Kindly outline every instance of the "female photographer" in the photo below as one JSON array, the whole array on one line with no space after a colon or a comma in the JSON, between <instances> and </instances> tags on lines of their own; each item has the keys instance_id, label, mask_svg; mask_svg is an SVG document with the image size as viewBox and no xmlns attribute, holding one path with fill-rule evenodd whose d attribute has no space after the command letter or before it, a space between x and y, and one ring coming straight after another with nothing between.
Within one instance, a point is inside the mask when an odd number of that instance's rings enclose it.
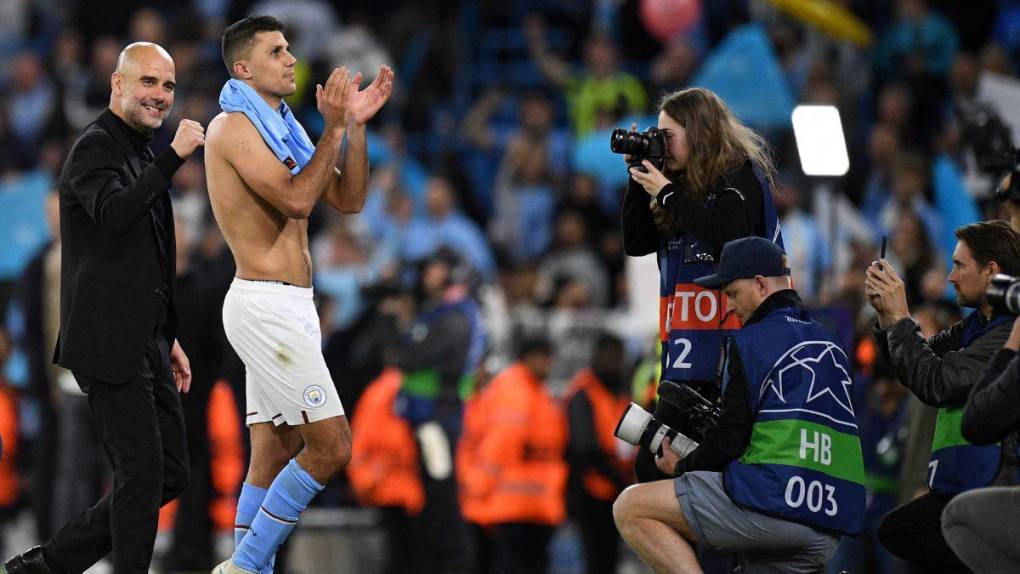
<instances>
[{"instance_id":1,"label":"female photographer","mask_svg":"<svg viewBox=\"0 0 1020 574\"><path fill-rule=\"evenodd\" d=\"M703 289L692 283L695 278L715 272L720 251L726 241L756 234L783 245L771 192L774 170L765 139L741 123L714 92L700 88L690 88L667 95L660 103L658 121L659 136L663 147L661 171L647 158L624 156L632 165L623 207L624 250L628 256L642 256L657 251L660 276L660 303L661 379L685 383L713 402L720 396L716 376L721 340L730 331L739 327L739 321L726 312L727 302L720 291ZM682 416L660 401L654 416L698 441L701 433L684 425ZM636 469L640 482L661 478L649 453L638 454ZM641 158L641 167L633 166Z\"/></svg>"}]
</instances>

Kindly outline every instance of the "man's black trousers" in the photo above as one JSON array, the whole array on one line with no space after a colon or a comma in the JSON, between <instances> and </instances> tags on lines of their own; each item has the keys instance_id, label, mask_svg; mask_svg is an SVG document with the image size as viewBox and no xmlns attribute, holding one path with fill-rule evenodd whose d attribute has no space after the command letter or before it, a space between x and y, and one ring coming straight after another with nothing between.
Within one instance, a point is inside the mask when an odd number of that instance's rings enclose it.
<instances>
[{"instance_id":1,"label":"man's black trousers","mask_svg":"<svg viewBox=\"0 0 1020 574\"><path fill-rule=\"evenodd\" d=\"M111 552L113 570L118 574L144 574L149 571L160 507L181 494L188 484L189 466L181 401L169 366L169 342L160 333L149 344L144 364L139 372L124 384L113 384L75 373L77 381L87 395L94 424L114 472L114 489L92 507L62 527L42 547L47 561L71 573L81 573Z\"/></svg>"}]
</instances>

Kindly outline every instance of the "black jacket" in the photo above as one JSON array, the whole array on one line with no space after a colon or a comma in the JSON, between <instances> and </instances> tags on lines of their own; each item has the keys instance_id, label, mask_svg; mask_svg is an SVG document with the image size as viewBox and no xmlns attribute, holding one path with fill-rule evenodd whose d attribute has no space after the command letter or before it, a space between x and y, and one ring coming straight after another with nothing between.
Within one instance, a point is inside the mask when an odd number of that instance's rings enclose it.
<instances>
[{"instance_id":1,"label":"black jacket","mask_svg":"<svg viewBox=\"0 0 1020 574\"><path fill-rule=\"evenodd\" d=\"M164 332L170 342L175 338L176 319L172 290L175 260L175 237L169 194L172 175L183 162L169 147L154 163L145 145L147 138L129 127L108 109L84 129L67 156L59 180L62 251L60 333L54 354L54 362L79 374L116 384L125 382L142 368L147 343L153 338L165 309Z\"/></svg>"},{"instance_id":2,"label":"black jacket","mask_svg":"<svg viewBox=\"0 0 1020 574\"><path fill-rule=\"evenodd\" d=\"M894 368L902 384L912 391L922 403L935 407L959 407L967 404L961 429L964 438L977 444L994 442L1006 434L1011 421L1016 421L1017 403L997 404L999 400L1008 400L1008 395L998 396L1000 392L1009 389L1005 382L993 385L985 366L991 362L993 367L1002 363L1001 350L1012 328L1012 322L1004 322L970 343L966 348L960 349L963 330L962 321L926 340L921 335L919 326L911 319L905 318L884 330L876 329L875 335L882 353ZM1016 447L1017 434L1013 433L1001 445L1001 464L996 484L1013 484L1015 468L1017 464ZM979 413L980 421L992 426L975 425L974 413ZM999 438L987 438L995 433ZM985 417L1004 417L993 420ZM967 398L978 396L976 401Z\"/></svg>"},{"instance_id":3,"label":"black jacket","mask_svg":"<svg viewBox=\"0 0 1020 574\"><path fill-rule=\"evenodd\" d=\"M1001 440L1011 433L1020 430L1020 365L1017 358L1017 352L1009 349L1001 349L993 357L979 382L972 388L964 410L962 425L962 433L965 439L976 444L988 444Z\"/></svg>"},{"instance_id":4,"label":"black jacket","mask_svg":"<svg viewBox=\"0 0 1020 574\"><path fill-rule=\"evenodd\" d=\"M707 207L704 203L691 201L679 186L671 183L661 190L656 199L670 214L679 227L699 240L708 244L717 255L726 241L742 237L765 234L765 222L763 218L763 192L748 160L738 169L724 175L708 193L716 198L711 208ZM662 239L654 223L650 206L651 198L639 184L630 179L624 200L622 212L622 229L625 254L632 256L640 256L656 252Z\"/></svg>"},{"instance_id":5,"label":"black jacket","mask_svg":"<svg viewBox=\"0 0 1020 574\"><path fill-rule=\"evenodd\" d=\"M1005 343L1011 328L1011 323L1003 323L973 341L964 349L960 349L963 333L962 321L926 340L922 336L918 324L909 318L904 318L886 329L875 329L875 336L878 346L887 362L893 367L901 383L926 404L937 408L963 406L974 385L979 381L990 359Z\"/></svg>"}]
</instances>

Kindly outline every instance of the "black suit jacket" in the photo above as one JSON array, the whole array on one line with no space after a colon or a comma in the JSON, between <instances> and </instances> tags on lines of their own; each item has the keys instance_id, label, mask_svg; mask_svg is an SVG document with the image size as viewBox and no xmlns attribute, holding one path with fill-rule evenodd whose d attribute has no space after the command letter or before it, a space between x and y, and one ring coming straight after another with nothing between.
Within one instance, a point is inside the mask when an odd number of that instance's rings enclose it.
<instances>
[{"instance_id":1,"label":"black suit jacket","mask_svg":"<svg viewBox=\"0 0 1020 574\"><path fill-rule=\"evenodd\" d=\"M171 344L175 338L176 320L172 293L175 259L174 229L168 191L171 183L154 161L145 165L128 137L127 128L108 109L85 128L69 152L62 169L59 182L62 253L60 330L53 361L73 372L119 385L141 370L147 345L153 338L165 305L167 312L164 330ZM169 221L160 222L167 233L164 249L160 249L156 229L155 202L165 202L162 211Z\"/></svg>"}]
</instances>

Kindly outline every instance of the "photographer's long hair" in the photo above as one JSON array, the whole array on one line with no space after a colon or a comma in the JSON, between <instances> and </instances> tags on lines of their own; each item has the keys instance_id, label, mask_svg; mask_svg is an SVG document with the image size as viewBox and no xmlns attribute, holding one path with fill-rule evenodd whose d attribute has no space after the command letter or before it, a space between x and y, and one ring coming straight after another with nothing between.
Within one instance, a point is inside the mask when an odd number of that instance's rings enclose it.
<instances>
[{"instance_id":1,"label":"photographer's long hair","mask_svg":"<svg viewBox=\"0 0 1020 574\"><path fill-rule=\"evenodd\" d=\"M710 90L699 88L689 88L668 94L662 99L659 108L685 128L690 156L683 174L667 174L673 179L679 177L679 183L686 183L689 191L695 198L701 199L725 173L738 169L747 158L761 168L771 187L775 182L775 169L771 153L771 147L763 137L739 121L720 98Z\"/></svg>"}]
</instances>

